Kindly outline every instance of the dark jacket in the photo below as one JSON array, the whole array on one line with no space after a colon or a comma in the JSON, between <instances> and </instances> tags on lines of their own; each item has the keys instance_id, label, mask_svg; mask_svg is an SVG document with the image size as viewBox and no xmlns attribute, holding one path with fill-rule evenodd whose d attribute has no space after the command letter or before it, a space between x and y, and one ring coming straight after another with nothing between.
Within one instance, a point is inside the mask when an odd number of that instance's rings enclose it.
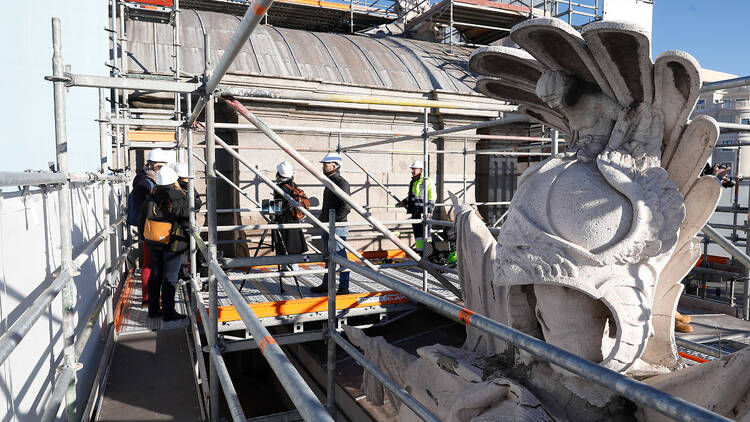
<instances>
[{"instance_id":1,"label":"dark jacket","mask_svg":"<svg viewBox=\"0 0 750 422\"><path fill-rule=\"evenodd\" d=\"M308 246L302 229L283 229L281 230L273 230L275 251L277 255L294 254L300 254L308 251ZM280 224L295 223L299 223L291 214L292 205L283 198L280 194L274 192L274 201L282 201L282 214L275 216L274 222ZM277 184L284 192L290 195L294 186L296 186L293 181L287 180Z\"/></svg>"},{"instance_id":2,"label":"dark jacket","mask_svg":"<svg viewBox=\"0 0 750 422\"><path fill-rule=\"evenodd\" d=\"M190 228L189 219L189 208L188 199L184 192L171 186L157 186L152 192L151 196L154 203L158 203L167 202L171 203L171 209L168 213L167 220L173 224L173 231L170 237L170 244L163 246L168 248L170 251L179 252L183 251L189 247L188 237ZM147 213L146 207L150 201L148 200L142 203L139 221L139 228L142 233Z\"/></svg>"},{"instance_id":3,"label":"dark jacket","mask_svg":"<svg viewBox=\"0 0 750 422\"><path fill-rule=\"evenodd\" d=\"M203 203L197 191L198 190L194 188L194 198L195 196L194 204L195 210L196 212L201 209ZM189 183L185 183L179 182L179 184L182 189L185 192L186 196L188 191L189 193Z\"/></svg>"},{"instance_id":4,"label":"dark jacket","mask_svg":"<svg viewBox=\"0 0 750 422\"><path fill-rule=\"evenodd\" d=\"M326 186L323 193L323 199L321 213L319 218L321 222L329 222L329 209L335 209L336 213L336 222L343 222L347 221L347 216L351 210L350 206ZM350 195L350 187L348 182L341 176L339 170L331 174L327 177L336 184L341 189L346 193Z\"/></svg>"},{"instance_id":5,"label":"dark jacket","mask_svg":"<svg viewBox=\"0 0 750 422\"><path fill-rule=\"evenodd\" d=\"M140 209L143 204L148 198L153 186L155 186L155 181L149 178L143 168L137 171L132 186L136 209ZM148 181L151 180L151 183Z\"/></svg>"}]
</instances>

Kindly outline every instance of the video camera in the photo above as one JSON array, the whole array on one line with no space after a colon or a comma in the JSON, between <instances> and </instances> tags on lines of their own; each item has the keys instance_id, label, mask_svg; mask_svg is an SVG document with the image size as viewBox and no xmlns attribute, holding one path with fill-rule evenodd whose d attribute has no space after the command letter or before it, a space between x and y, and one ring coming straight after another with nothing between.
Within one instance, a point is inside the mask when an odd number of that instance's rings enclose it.
<instances>
[{"instance_id":1,"label":"video camera","mask_svg":"<svg viewBox=\"0 0 750 422\"><path fill-rule=\"evenodd\" d=\"M263 199L261 205L261 213L267 215L275 216L283 214L283 205L284 199L277 200L269 199Z\"/></svg>"}]
</instances>

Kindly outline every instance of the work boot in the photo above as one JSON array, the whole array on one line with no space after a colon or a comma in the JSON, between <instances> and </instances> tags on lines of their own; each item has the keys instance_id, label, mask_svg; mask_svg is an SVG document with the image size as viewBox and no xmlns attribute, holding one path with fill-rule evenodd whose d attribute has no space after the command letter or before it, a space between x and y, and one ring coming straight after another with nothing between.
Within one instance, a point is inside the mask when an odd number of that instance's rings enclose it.
<instances>
[{"instance_id":1,"label":"work boot","mask_svg":"<svg viewBox=\"0 0 750 422\"><path fill-rule=\"evenodd\" d=\"M691 322L691 317L688 315L684 315L676 311L675 314L675 320L683 323L688 324Z\"/></svg>"},{"instance_id":2,"label":"work boot","mask_svg":"<svg viewBox=\"0 0 750 422\"><path fill-rule=\"evenodd\" d=\"M313 293L327 293L328 289L328 288L327 284L322 284L313 287L309 290Z\"/></svg>"},{"instance_id":3,"label":"work boot","mask_svg":"<svg viewBox=\"0 0 750 422\"><path fill-rule=\"evenodd\" d=\"M336 292L336 295L343 295L350 294L350 292L348 288L339 287Z\"/></svg>"},{"instance_id":4,"label":"work boot","mask_svg":"<svg viewBox=\"0 0 750 422\"><path fill-rule=\"evenodd\" d=\"M175 311L175 299L176 287L167 282L165 282L162 287L162 306L163 320L166 322L176 320L184 319L186 316Z\"/></svg>"},{"instance_id":5,"label":"work boot","mask_svg":"<svg viewBox=\"0 0 750 422\"><path fill-rule=\"evenodd\" d=\"M686 323L680 321L676 319L675 322L675 331L685 333L689 333L693 331L693 327L690 325Z\"/></svg>"}]
</instances>

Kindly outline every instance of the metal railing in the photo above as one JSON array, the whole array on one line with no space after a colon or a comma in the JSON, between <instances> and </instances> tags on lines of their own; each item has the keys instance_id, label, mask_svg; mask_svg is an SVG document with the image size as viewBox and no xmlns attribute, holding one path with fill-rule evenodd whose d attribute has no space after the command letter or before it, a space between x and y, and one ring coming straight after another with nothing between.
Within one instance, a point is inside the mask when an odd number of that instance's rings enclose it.
<instances>
[{"instance_id":1,"label":"metal railing","mask_svg":"<svg viewBox=\"0 0 750 422\"><path fill-rule=\"evenodd\" d=\"M74 174L68 172L67 157L67 139L65 115L65 91L66 77L63 72L59 18L52 18L53 59L53 76L48 78L54 84L54 110L57 168L55 172L0 172L0 186L35 186L54 185L58 187L61 260L62 264L52 272L56 277L11 325L0 338L0 364L4 363L26 336L34 325L47 310L55 298L62 294L63 336L63 358L61 370L54 382L52 393L47 399L42 417L43 422L54 419L62 402L66 402L67 420L78 420L81 416L76 406L76 371L79 357L89 342L96 323L105 309L107 327L112 325L113 293L121 277L120 267L124 261L120 257L128 252L130 248L110 247L110 241L118 238L125 221L121 206L110 208L110 184L123 184L126 180L123 176L106 175L108 151L104 147L100 150L101 168L99 173ZM102 193L102 230L87 241L80 252L73 259L71 192L70 183L104 183ZM98 290L90 310L79 319L87 322L77 334L74 321L76 311L76 296L73 282L80 269L103 244L105 248L103 270L104 281Z\"/></svg>"}]
</instances>

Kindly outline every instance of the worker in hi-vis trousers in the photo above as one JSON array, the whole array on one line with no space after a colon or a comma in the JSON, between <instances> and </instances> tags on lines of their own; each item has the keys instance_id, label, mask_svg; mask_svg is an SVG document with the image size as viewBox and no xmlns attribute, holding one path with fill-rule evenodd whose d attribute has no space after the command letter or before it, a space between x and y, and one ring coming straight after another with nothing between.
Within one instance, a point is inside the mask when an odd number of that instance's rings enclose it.
<instances>
[{"instance_id":1,"label":"worker in hi-vis trousers","mask_svg":"<svg viewBox=\"0 0 750 422\"><path fill-rule=\"evenodd\" d=\"M435 185L432 179L423 177L423 171L424 167L421 160L415 160L410 167L412 178L409 186L408 197L396 204L406 208L412 219L422 219L424 208L425 192L427 203L427 218L430 219L435 206ZM423 223L412 224L416 245L416 249L420 250L424 248L424 240L425 236Z\"/></svg>"}]
</instances>

